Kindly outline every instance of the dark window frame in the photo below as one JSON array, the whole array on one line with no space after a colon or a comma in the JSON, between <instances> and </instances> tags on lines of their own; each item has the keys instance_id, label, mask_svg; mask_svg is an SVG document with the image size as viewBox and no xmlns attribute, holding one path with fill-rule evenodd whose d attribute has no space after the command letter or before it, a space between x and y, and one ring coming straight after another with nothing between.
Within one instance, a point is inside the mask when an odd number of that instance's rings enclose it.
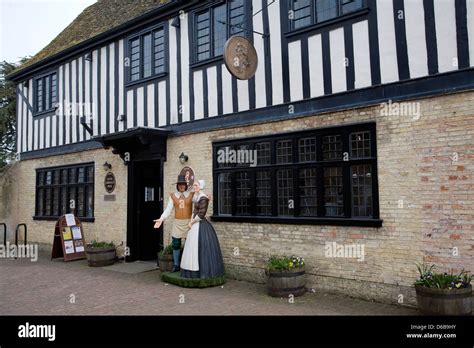
<instances>
[{"instance_id":1,"label":"dark window frame","mask_svg":"<svg viewBox=\"0 0 474 348\"><path fill-rule=\"evenodd\" d=\"M218 184L219 175L223 173L229 173L232 184L231 214L219 214L220 201L218 185L214 185L214 190L213 194L215 198L213 220L218 221L241 222L333 225L379 227L383 224L379 214L379 203L376 142L376 123L363 123L353 125L334 127L287 133L217 142L213 142L213 181ZM245 144L255 150L255 143L270 142L271 156L271 164L251 166L244 166L236 164L226 165L219 164L217 158L217 150L229 146L233 149ZM371 164L371 179L372 189L370 193L372 216L357 217L353 215L353 186L350 175L353 166ZM325 168L333 167L342 167L342 195L343 199L342 216L331 216L325 213L325 197L323 177ZM279 169L292 170L294 210L291 216L278 216L277 173ZM300 170L309 168L316 168L316 204L317 216L304 216L301 201ZM251 194L250 201L250 215L236 215L235 172L248 171L251 180L250 185ZM270 171L272 211L271 215L258 215L256 203L257 199L256 192L257 188L256 175L258 171ZM370 132L370 157L356 158L350 158L350 134L365 131ZM323 160L322 140L324 136L342 134L342 151L343 157L339 160ZM280 140L292 139L293 149L293 163L276 164L276 143ZM299 139L311 138L316 137L316 160L299 162ZM344 155L347 151L347 162Z\"/></svg>"},{"instance_id":2,"label":"dark window frame","mask_svg":"<svg viewBox=\"0 0 474 348\"><path fill-rule=\"evenodd\" d=\"M204 5L194 9L190 12L190 38L189 42L190 48L190 67L196 67L224 59L222 55L214 55L214 18L213 9L222 5L226 5L226 40L234 35L244 36L253 42L253 38L247 31L242 29L237 33L232 33L230 24L231 20L230 15L230 9L229 4L233 0L219 0ZM209 26L210 48L209 47L210 57L205 59L199 60L197 50L197 27L196 23L198 15L207 11L209 14ZM243 2L244 9L243 10L243 15L244 19L242 23L246 23L247 20L250 21L249 14L251 18L251 4L245 0Z\"/></svg>"},{"instance_id":3,"label":"dark window frame","mask_svg":"<svg viewBox=\"0 0 474 348\"><path fill-rule=\"evenodd\" d=\"M53 70L43 74L39 76L34 77L33 82L33 112L33 116L44 114L56 110L58 102L59 93L58 84L58 74L57 70ZM40 81L42 85L42 89L41 102L42 108L40 111L39 109L38 90L38 84ZM55 78L55 89L53 89L53 75ZM47 85L49 88L45 89ZM48 100L48 103L45 102Z\"/></svg>"},{"instance_id":4,"label":"dark window frame","mask_svg":"<svg viewBox=\"0 0 474 348\"><path fill-rule=\"evenodd\" d=\"M165 77L169 72L169 29L167 23L165 22L150 27L135 33L127 37L125 43L125 57L128 61L128 66L126 63L124 67L125 73L125 77L124 82L126 87L137 84ZM155 32L163 29L163 38L164 44L163 52L164 58L163 71L155 73ZM144 78L144 37L149 34L151 34L151 75ZM140 53L139 62L139 78L135 80L132 80L132 55L131 48L132 50L131 42L139 38L139 55Z\"/></svg>"},{"instance_id":5,"label":"dark window frame","mask_svg":"<svg viewBox=\"0 0 474 348\"><path fill-rule=\"evenodd\" d=\"M56 220L65 213L74 213L81 221L88 222L94 222L95 218L94 214L95 204L94 190L95 190L95 162L88 162L86 163L74 164L70 165L41 168L36 168L35 185L35 211L34 220ZM83 188L82 206L82 214L77 214L79 209L78 205L80 200L78 196L79 188ZM91 216L87 216L87 208L88 190L91 194ZM76 207L73 211L69 206L70 199L75 199ZM75 183L70 183L71 177L71 170L75 171ZM79 170L83 168L83 181L79 182ZM49 192L50 201L48 208L46 205L47 192ZM58 202L54 201L55 193L55 189L57 189ZM66 203L65 211L62 211L62 204ZM67 182L63 182L63 174L66 174L65 178ZM74 197L70 197L70 191L74 192ZM49 173L50 177L49 183L47 180ZM65 193L65 201L63 193ZM45 213L49 211L49 215ZM91 172L91 177L88 176Z\"/></svg>"},{"instance_id":6,"label":"dark window frame","mask_svg":"<svg viewBox=\"0 0 474 348\"><path fill-rule=\"evenodd\" d=\"M342 2L348 0L338 0L338 14L336 17L317 22L317 15L316 0L310 0L311 12L311 24L297 28L294 27L294 20L290 18L289 13L293 10L293 6L294 0L286 0L287 18L287 26L285 36L289 36L296 35L303 32L309 31L323 27L330 26L335 23L342 22L351 18L366 14L369 12L368 4L368 0L362 0L362 7L358 9L345 13L340 14Z\"/></svg>"}]
</instances>

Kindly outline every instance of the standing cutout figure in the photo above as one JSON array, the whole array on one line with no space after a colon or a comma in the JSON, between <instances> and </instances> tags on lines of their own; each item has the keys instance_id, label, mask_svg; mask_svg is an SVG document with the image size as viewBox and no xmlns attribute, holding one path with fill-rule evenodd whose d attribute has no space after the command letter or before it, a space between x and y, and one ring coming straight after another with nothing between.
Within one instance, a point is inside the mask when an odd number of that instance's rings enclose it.
<instances>
[{"instance_id":1,"label":"standing cutout figure","mask_svg":"<svg viewBox=\"0 0 474 348\"><path fill-rule=\"evenodd\" d=\"M192 213L192 201L194 194L193 192L187 192L188 184L184 175L179 175L176 185L176 192L171 194L166 208L159 219L153 221L155 222L154 228L158 229L164 220L169 217L174 208L175 214L175 219L172 228L173 265L172 272L178 272L180 269L180 264L181 242L182 238L186 238L188 231L188 226Z\"/></svg>"},{"instance_id":2,"label":"standing cutout figure","mask_svg":"<svg viewBox=\"0 0 474 348\"><path fill-rule=\"evenodd\" d=\"M194 208L191 219L188 226L189 230L186 241L181 262L181 276L185 278L197 278L204 279L224 276L224 265L221 251L218 239L215 231L210 222L206 219L206 215L209 203L209 197L201 190L205 187L205 183L202 179L194 182L193 186L194 190L194 196L192 200L194 204Z\"/></svg>"}]
</instances>

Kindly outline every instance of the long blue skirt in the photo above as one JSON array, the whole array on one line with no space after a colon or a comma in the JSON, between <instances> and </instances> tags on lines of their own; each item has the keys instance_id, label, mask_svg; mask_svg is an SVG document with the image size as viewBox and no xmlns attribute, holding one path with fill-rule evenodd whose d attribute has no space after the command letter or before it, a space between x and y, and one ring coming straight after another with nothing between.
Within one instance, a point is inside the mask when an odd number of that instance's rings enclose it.
<instances>
[{"instance_id":1,"label":"long blue skirt","mask_svg":"<svg viewBox=\"0 0 474 348\"><path fill-rule=\"evenodd\" d=\"M185 278L198 278L203 279L223 276L225 272L222 254L216 233L212 225L206 219L202 219L199 224L198 258L199 262L199 271L193 271L181 269L181 276Z\"/></svg>"}]
</instances>

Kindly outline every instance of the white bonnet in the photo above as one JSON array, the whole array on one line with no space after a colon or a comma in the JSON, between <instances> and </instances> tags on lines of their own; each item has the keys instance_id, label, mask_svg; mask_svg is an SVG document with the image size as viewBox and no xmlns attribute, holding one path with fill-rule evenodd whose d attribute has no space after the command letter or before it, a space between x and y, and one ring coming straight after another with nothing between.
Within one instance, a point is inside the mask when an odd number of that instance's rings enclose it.
<instances>
[{"instance_id":1,"label":"white bonnet","mask_svg":"<svg viewBox=\"0 0 474 348\"><path fill-rule=\"evenodd\" d=\"M200 186L201 191L203 189L204 189L206 184L204 180L198 180L198 182Z\"/></svg>"}]
</instances>

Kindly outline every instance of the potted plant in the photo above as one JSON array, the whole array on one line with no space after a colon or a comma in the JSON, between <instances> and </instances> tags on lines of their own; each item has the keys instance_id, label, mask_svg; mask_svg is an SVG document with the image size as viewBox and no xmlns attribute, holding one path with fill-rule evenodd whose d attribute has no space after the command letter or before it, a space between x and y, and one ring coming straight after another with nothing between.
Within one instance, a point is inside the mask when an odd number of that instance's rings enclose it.
<instances>
[{"instance_id":1,"label":"potted plant","mask_svg":"<svg viewBox=\"0 0 474 348\"><path fill-rule=\"evenodd\" d=\"M167 245L163 250L158 253L158 265L161 271L164 272L169 272L172 270L173 264L173 249L172 244Z\"/></svg>"},{"instance_id":2,"label":"potted plant","mask_svg":"<svg viewBox=\"0 0 474 348\"><path fill-rule=\"evenodd\" d=\"M470 315L472 311L471 306L472 288L471 281L473 277L463 270L459 274L449 273L437 273L433 271L434 265L429 266L425 265L417 266L420 275L414 284L417 296L418 307L421 313L427 315Z\"/></svg>"},{"instance_id":3,"label":"potted plant","mask_svg":"<svg viewBox=\"0 0 474 348\"><path fill-rule=\"evenodd\" d=\"M291 256L271 256L268 260L266 265L267 285L268 295L275 297L288 297L289 295L300 296L306 292L305 285L305 263L303 257Z\"/></svg>"},{"instance_id":4,"label":"potted plant","mask_svg":"<svg viewBox=\"0 0 474 348\"><path fill-rule=\"evenodd\" d=\"M99 241L93 240L91 243L87 244L85 249L87 261L89 266L94 267L100 267L110 265L116 262L117 258L116 251L116 245L112 242Z\"/></svg>"}]
</instances>

